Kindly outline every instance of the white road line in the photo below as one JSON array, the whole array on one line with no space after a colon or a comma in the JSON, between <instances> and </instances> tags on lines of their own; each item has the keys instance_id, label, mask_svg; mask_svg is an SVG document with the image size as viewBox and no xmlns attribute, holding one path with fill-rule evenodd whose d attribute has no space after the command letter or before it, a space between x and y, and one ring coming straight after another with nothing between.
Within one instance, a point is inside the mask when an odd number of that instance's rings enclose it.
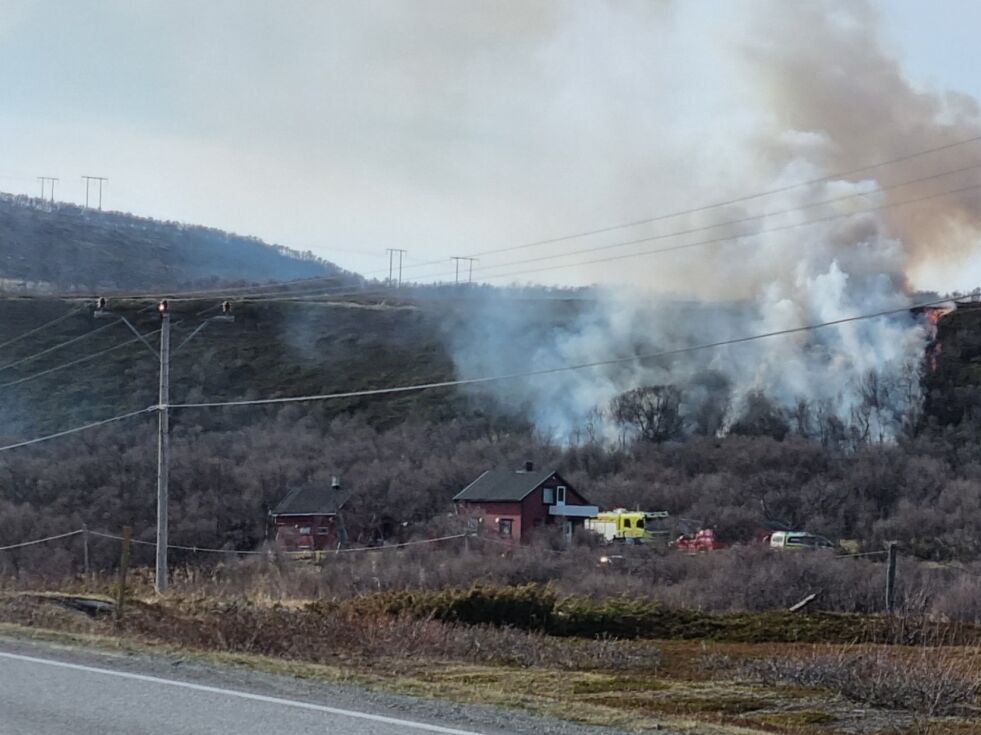
<instances>
[{"instance_id":1,"label":"white road line","mask_svg":"<svg viewBox=\"0 0 981 735\"><path fill-rule=\"evenodd\" d=\"M433 725L420 722L332 707L310 703L197 684L151 676L119 671L9 653L0 652L0 657L20 661L109 676L234 697L254 701L315 711L347 717L399 726L407 728L448 735L483 735L476 732Z\"/></svg>"}]
</instances>

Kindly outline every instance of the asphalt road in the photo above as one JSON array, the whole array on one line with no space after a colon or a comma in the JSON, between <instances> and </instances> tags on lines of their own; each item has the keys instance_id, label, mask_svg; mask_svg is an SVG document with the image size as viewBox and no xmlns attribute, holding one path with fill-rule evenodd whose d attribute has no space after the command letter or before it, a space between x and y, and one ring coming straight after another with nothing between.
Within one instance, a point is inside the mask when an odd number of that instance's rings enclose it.
<instances>
[{"instance_id":1,"label":"asphalt road","mask_svg":"<svg viewBox=\"0 0 981 735\"><path fill-rule=\"evenodd\" d=\"M329 685L235 668L224 668L159 657L112 654L11 639L0 639L0 735L219 735L333 733L340 735L393 735L441 733L445 735L515 735L539 732L585 735L602 731L490 708L470 707L371 692L348 686Z\"/></svg>"}]
</instances>

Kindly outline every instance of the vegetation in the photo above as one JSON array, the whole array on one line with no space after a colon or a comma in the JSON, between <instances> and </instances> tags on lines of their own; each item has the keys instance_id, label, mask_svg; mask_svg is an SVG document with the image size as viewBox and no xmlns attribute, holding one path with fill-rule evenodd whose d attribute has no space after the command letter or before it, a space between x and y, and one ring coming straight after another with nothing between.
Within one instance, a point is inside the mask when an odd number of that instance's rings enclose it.
<instances>
[{"instance_id":1,"label":"vegetation","mask_svg":"<svg viewBox=\"0 0 981 735\"><path fill-rule=\"evenodd\" d=\"M0 284L4 290L77 291L90 293L115 289L156 289L193 285L213 285L219 282L285 280L336 275L338 283L355 283L356 277L315 256L214 229L142 218L120 212L102 212L62 203L53 205L26 198L0 195Z\"/></svg>"}]
</instances>

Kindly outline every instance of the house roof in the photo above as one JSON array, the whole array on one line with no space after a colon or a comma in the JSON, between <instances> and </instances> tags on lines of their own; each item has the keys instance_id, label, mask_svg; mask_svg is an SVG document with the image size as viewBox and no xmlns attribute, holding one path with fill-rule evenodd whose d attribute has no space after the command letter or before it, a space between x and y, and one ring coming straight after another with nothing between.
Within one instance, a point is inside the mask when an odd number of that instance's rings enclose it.
<instances>
[{"instance_id":1,"label":"house roof","mask_svg":"<svg viewBox=\"0 0 981 735\"><path fill-rule=\"evenodd\" d=\"M532 472L522 471L490 470L485 472L453 498L454 501L521 501L531 492L555 474L554 470Z\"/></svg>"},{"instance_id":2,"label":"house roof","mask_svg":"<svg viewBox=\"0 0 981 735\"><path fill-rule=\"evenodd\" d=\"M320 486L306 486L292 489L271 511L272 515L334 515L339 511L351 496L351 492L345 489L338 489Z\"/></svg>"}]
</instances>

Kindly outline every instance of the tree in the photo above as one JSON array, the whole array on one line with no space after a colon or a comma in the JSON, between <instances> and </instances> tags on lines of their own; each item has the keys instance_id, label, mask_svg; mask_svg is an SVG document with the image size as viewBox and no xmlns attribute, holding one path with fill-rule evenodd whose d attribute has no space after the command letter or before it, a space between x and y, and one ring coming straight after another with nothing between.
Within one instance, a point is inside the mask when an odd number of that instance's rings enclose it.
<instances>
[{"instance_id":1,"label":"tree","mask_svg":"<svg viewBox=\"0 0 981 735\"><path fill-rule=\"evenodd\" d=\"M769 436L779 441L783 439L789 431L789 425L784 411L760 390L755 390L747 394L743 411L739 418L730 429L731 433L750 436Z\"/></svg>"},{"instance_id":2,"label":"tree","mask_svg":"<svg viewBox=\"0 0 981 735\"><path fill-rule=\"evenodd\" d=\"M683 422L680 411L681 399L681 392L674 386L659 385L636 388L616 396L611 402L610 411L615 422L633 432L640 438L646 441L658 443L683 437Z\"/></svg>"}]
</instances>

